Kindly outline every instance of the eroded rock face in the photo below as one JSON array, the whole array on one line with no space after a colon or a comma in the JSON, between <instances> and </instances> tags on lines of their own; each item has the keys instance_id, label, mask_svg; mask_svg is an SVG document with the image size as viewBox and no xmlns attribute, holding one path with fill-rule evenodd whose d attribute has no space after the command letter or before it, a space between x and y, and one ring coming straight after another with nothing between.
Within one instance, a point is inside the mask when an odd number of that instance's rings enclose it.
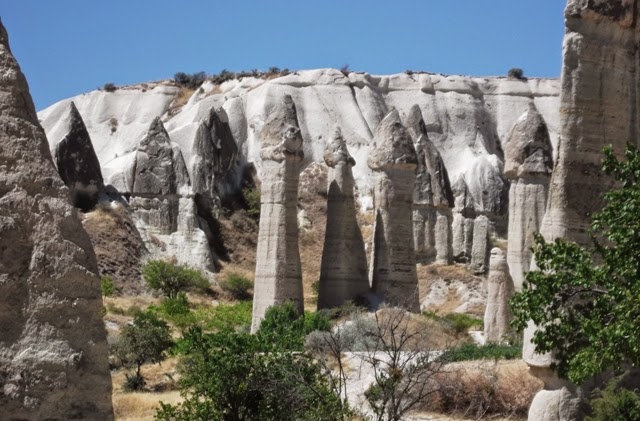
<instances>
[{"instance_id":1,"label":"eroded rock face","mask_svg":"<svg viewBox=\"0 0 640 421\"><path fill-rule=\"evenodd\" d=\"M24 420L113 419L106 336L101 314L102 304L96 261L89 239L70 203L69 193L55 169L44 132L39 124L26 81L10 51L6 30L0 25L0 420Z\"/></svg>"},{"instance_id":2,"label":"eroded rock face","mask_svg":"<svg viewBox=\"0 0 640 421\"><path fill-rule=\"evenodd\" d=\"M70 190L73 205L86 211L92 209L97 203L99 193L105 189L99 161L94 150L89 134L74 102L70 102L68 113L60 122L64 135L62 139L51 140L55 145L52 153L54 157L56 166L63 181Z\"/></svg>"},{"instance_id":3,"label":"eroded rock face","mask_svg":"<svg viewBox=\"0 0 640 421\"><path fill-rule=\"evenodd\" d=\"M428 137L424 120L420 109L416 104L410 111L405 124L413 139L418 161L414 198L413 227L417 261L421 263L429 263L434 261L443 264L450 264L452 257L452 243L451 226L452 220L451 209L453 205L453 195L445 166L440 154Z\"/></svg>"},{"instance_id":4,"label":"eroded rock face","mask_svg":"<svg viewBox=\"0 0 640 421\"><path fill-rule=\"evenodd\" d=\"M419 307L418 286L413 237L412 208L415 183L415 173L418 161L411 137L402 124L397 110L392 109L380 123L376 129L368 162L369 167L374 171L374 189L375 221L371 268L372 290L379 300L389 304L402 306L412 311L418 311Z\"/></svg>"},{"instance_id":5,"label":"eroded rock face","mask_svg":"<svg viewBox=\"0 0 640 421\"><path fill-rule=\"evenodd\" d=\"M318 301L318 308L330 308L339 306L350 300L354 300L366 294L369 290L369 283L367 275L367 260L363 238L356 217L356 210L354 196L354 188L355 184L352 172L355 161L349 153L339 128L336 128L333 138L326 146L324 160L329 167L328 186L327 220L319 284Z\"/></svg>"},{"instance_id":6,"label":"eroded rock face","mask_svg":"<svg viewBox=\"0 0 640 421\"><path fill-rule=\"evenodd\" d=\"M484 320L484 332L486 342L500 342L504 340L509 330L509 325L513 317L512 313L509 306L509 300L514 292L514 286L512 281L504 252L498 248L493 248L491 251L489 273L487 283L487 299Z\"/></svg>"},{"instance_id":7,"label":"eroded rock face","mask_svg":"<svg viewBox=\"0 0 640 421\"><path fill-rule=\"evenodd\" d=\"M299 172L299 164L303 157L302 143L295 104L290 96L286 95L273 109L260 134L262 142L261 156L263 161L261 180L261 205L254 288L252 332L257 330L268 307L289 300L293 301L301 313L303 312L303 296L302 279L298 241L297 207Z\"/></svg>"},{"instance_id":8,"label":"eroded rock face","mask_svg":"<svg viewBox=\"0 0 640 421\"><path fill-rule=\"evenodd\" d=\"M511 276L514 282L516 290L521 290L524 280L524 273L529 270L532 260L532 253L531 248L534 243L533 234L540 231L545 210L550 176L553 166L551 144L546 124L532 102L529 109L518 119L506 143L505 150L505 175L510 181L508 240L507 259Z\"/></svg>"}]
</instances>

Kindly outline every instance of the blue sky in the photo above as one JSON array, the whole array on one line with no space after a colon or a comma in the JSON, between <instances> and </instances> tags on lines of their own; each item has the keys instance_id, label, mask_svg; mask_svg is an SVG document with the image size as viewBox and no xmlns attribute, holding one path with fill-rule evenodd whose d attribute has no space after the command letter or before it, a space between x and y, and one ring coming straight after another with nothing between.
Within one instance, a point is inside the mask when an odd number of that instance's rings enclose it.
<instances>
[{"instance_id":1,"label":"blue sky","mask_svg":"<svg viewBox=\"0 0 640 421\"><path fill-rule=\"evenodd\" d=\"M169 78L179 71L216 73L223 69L233 70L266 69L272 66L293 69L348 66L352 70L380 74L398 73L408 69L441 73L480 76L505 75L510 67L521 67L527 76L556 77L560 75L564 0L420 0L370 1L326 0L319 2L300 0L243 1L187 0L118 0L102 1L80 0L0 0L0 16L9 33L12 49L28 79L37 109L41 109L59 100L100 87L108 81L119 85Z\"/></svg>"}]
</instances>

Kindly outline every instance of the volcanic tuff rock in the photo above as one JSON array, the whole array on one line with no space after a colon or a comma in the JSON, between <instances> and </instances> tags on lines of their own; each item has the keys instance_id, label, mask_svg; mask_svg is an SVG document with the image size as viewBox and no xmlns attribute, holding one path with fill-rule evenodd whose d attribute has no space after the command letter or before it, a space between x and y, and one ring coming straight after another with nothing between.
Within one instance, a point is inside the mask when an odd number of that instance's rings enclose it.
<instances>
[{"instance_id":1,"label":"volcanic tuff rock","mask_svg":"<svg viewBox=\"0 0 640 421\"><path fill-rule=\"evenodd\" d=\"M591 214L602 207L601 195L613 185L612 180L601 172L602 148L609 143L618 155L622 153L626 141L638 145L639 124L638 93L640 53L638 46L640 24L638 0L569 0L565 12L566 28L563 49L562 86L560 102L561 125L556 163L551 178L547 208L540 231L548 241L559 237L585 244L589 239L587 231ZM529 420L559 420L557 412L541 414L538 409L554 405L568 408L562 419L580 420L584 414L572 403L580 400L579 389L547 386L545 381L545 390L536 396L530 411ZM531 325L525 332L523 358L539 376L554 377L550 367L554 356L536 354L534 346L529 342L536 328Z\"/></svg>"},{"instance_id":2,"label":"volcanic tuff rock","mask_svg":"<svg viewBox=\"0 0 640 421\"><path fill-rule=\"evenodd\" d=\"M484 333L486 342L502 342L509 330L509 325L513 317L509 305L509 300L514 292L514 287L513 282L509 273L509 269L503 250L494 247L491 251L489 273L487 283L487 299L484 320Z\"/></svg>"},{"instance_id":3,"label":"volcanic tuff rock","mask_svg":"<svg viewBox=\"0 0 640 421\"><path fill-rule=\"evenodd\" d=\"M328 308L341 306L348 301L364 295L369 291L369 284L367 272L367 260L363 238L356 217L356 210L354 196L354 181L352 171L355 161L349 154L340 130L337 126L332 140L327 145L324 156L325 162L330 168L328 178L328 189L327 218L318 295L318 308Z\"/></svg>"},{"instance_id":4,"label":"volcanic tuff rock","mask_svg":"<svg viewBox=\"0 0 640 421\"><path fill-rule=\"evenodd\" d=\"M507 259L509 268L516 290L521 290L524 279L524 273L529 270L532 260L533 233L539 232L546 207L546 203L550 176L553 167L551 145L547 128L545 122L532 103L530 109L521 116L516 123L506 143L505 150L505 175L510 181L508 240Z\"/></svg>"},{"instance_id":5,"label":"volcanic tuff rock","mask_svg":"<svg viewBox=\"0 0 640 421\"><path fill-rule=\"evenodd\" d=\"M64 182L71 191L72 202L75 207L81 208L86 211L94 207L98 200L99 193L105 189L99 161L94 150L89 134L79 113L74 103L70 102L67 116L61 119L57 131L61 133L63 137L52 142L55 145L52 152L58 172Z\"/></svg>"},{"instance_id":6,"label":"volcanic tuff rock","mask_svg":"<svg viewBox=\"0 0 640 421\"><path fill-rule=\"evenodd\" d=\"M425 123L419 107L414 105L405 121L405 125L414 140L418 163L414 196L413 227L417 261L423 263L434 261L444 264L449 264L451 260L452 249L451 228L452 219L451 210L453 206L453 195L444 163L439 153L428 137Z\"/></svg>"},{"instance_id":7,"label":"volcanic tuff rock","mask_svg":"<svg viewBox=\"0 0 640 421\"><path fill-rule=\"evenodd\" d=\"M261 205L254 288L252 332L257 330L268 307L289 300L293 301L301 314L304 310L301 266L298 243L297 206L298 198L299 165L304 155L302 151L302 143L295 104L290 95L286 95L272 110L260 134L262 142L261 157L263 161L261 178Z\"/></svg>"},{"instance_id":8,"label":"volcanic tuff rock","mask_svg":"<svg viewBox=\"0 0 640 421\"><path fill-rule=\"evenodd\" d=\"M402 124L397 110L391 109L377 127L374 135L372 148L368 160L368 165L374 172L374 185L375 225L370 269L372 290L380 301L393 305L400 305L412 311L419 311L418 285L413 237L412 209L417 158L411 137Z\"/></svg>"},{"instance_id":9,"label":"volcanic tuff rock","mask_svg":"<svg viewBox=\"0 0 640 421\"><path fill-rule=\"evenodd\" d=\"M70 203L69 192L56 172L44 133L38 122L26 81L8 47L8 35L0 23L0 419L41 420L96 419L113 420L106 336L101 314L102 304L95 257L88 237Z\"/></svg>"}]
</instances>

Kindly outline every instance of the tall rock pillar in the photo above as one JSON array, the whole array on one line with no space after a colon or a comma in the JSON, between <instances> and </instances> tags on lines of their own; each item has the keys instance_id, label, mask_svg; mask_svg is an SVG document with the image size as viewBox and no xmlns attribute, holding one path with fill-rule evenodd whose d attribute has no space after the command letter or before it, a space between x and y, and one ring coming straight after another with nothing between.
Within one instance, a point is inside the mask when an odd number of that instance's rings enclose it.
<instances>
[{"instance_id":1,"label":"tall rock pillar","mask_svg":"<svg viewBox=\"0 0 640 421\"><path fill-rule=\"evenodd\" d=\"M374 189L375 223L371 267L372 289L381 302L404 307L411 311L419 311L418 286L413 235L412 210L417 158L411 137L402 124L397 110L391 109L376 128L373 139L373 143L367 163L374 173Z\"/></svg>"},{"instance_id":2,"label":"tall rock pillar","mask_svg":"<svg viewBox=\"0 0 640 421\"><path fill-rule=\"evenodd\" d=\"M88 236L70 202L69 192L55 169L44 132L39 123L26 81L10 50L6 31L0 22L0 420L66 420L71 419L112 420L111 379L108 364L106 333L102 318L102 302L95 255Z\"/></svg>"},{"instance_id":3,"label":"tall rock pillar","mask_svg":"<svg viewBox=\"0 0 640 421\"><path fill-rule=\"evenodd\" d=\"M324 156L325 163L329 166L327 216L326 229L320 274L318 300L318 308L329 308L336 307L365 294L369 291L369 282L367 276L367 262L363 238L356 217L354 194L355 183L352 168L355 164L355 160L350 156L339 128L336 128L333 138L326 146Z\"/></svg>"},{"instance_id":4,"label":"tall rock pillar","mask_svg":"<svg viewBox=\"0 0 640 421\"><path fill-rule=\"evenodd\" d=\"M484 319L484 328L485 340L488 342L500 342L504 340L509 330L509 326L513 316L508 302L514 292L514 287L503 251L497 247L491 250L488 279L487 282L487 301Z\"/></svg>"},{"instance_id":5,"label":"tall rock pillar","mask_svg":"<svg viewBox=\"0 0 640 421\"><path fill-rule=\"evenodd\" d=\"M533 234L539 232L545 212L550 177L553 165L552 158L552 148L547 127L532 101L528 110L517 120L505 145L505 175L510 182L507 262L516 290L521 290L524 279L524 273L530 269L532 258Z\"/></svg>"},{"instance_id":6,"label":"tall rock pillar","mask_svg":"<svg viewBox=\"0 0 640 421\"><path fill-rule=\"evenodd\" d=\"M261 205L254 289L252 332L256 332L268 307L289 300L293 301L301 313L303 312L303 292L298 240L297 207L299 172L299 164L304 155L302 149L302 138L298 124L295 104L290 96L286 95L281 103L277 104L265 123L260 133L262 166L261 185Z\"/></svg>"},{"instance_id":7,"label":"tall rock pillar","mask_svg":"<svg viewBox=\"0 0 640 421\"><path fill-rule=\"evenodd\" d=\"M549 241L559 237L587 244L590 215L602 208L602 193L611 188L613 181L601 172L602 148L609 143L620 156L627 141L637 145L640 121L638 98L640 71L640 52L638 48L640 21L640 0L569 0L565 12L566 28L563 49L560 104L560 130L557 159L551 178L548 203L541 230L544 237ZM544 381L545 389L536 395L530 409L529 420L543 421L552 420L581 420L584 415L581 409L582 390L557 378L550 367L553 362L553 355L538 355L530 341L536 326L530 326L525 332L523 355L532 372Z\"/></svg>"},{"instance_id":8,"label":"tall rock pillar","mask_svg":"<svg viewBox=\"0 0 640 421\"><path fill-rule=\"evenodd\" d=\"M413 226L416 258L419 263L429 263L435 261L436 263L447 264L451 263L452 257L452 235L451 230L452 220L453 196L447 172L440 154L428 137L426 128L420 108L415 104L408 114L405 124L414 142L418 162L414 195Z\"/></svg>"}]
</instances>

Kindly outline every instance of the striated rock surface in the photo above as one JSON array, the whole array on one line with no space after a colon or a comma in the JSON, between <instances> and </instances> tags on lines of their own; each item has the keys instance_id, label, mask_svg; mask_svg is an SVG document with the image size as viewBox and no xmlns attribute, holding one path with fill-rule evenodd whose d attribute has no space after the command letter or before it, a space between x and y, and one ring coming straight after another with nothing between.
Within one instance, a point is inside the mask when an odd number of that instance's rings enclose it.
<instances>
[{"instance_id":1,"label":"striated rock surface","mask_svg":"<svg viewBox=\"0 0 640 421\"><path fill-rule=\"evenodd\" d=\"M336 128L335 134L325 149L325 162L329 168L328 183L327 219L318 292L318 308L329 308L336 307L365 294L369 291L369 282L367 272L367 260L363 238L356 217L356 211L354 195L354 188L355 184L351 168L355 165L355 160L350 156L340 130Z\"/></svg>"},{"instance_id":2,"label":"striated rock surface","mask_svg":"<svg viewBox=\"0 0 640 421\"><path fill-rule=\"evenodd\" d=\"M472 272L478 274L486 272L489 258L489 244L490 222L486 216L480 215L473 221L473 239L470 263L470 268Z\"/></svg>"},{"instance_id":3,"label":"striated rock surface","mask_svg":"<svg viewBox=\"0 0 640 421\"><path fill-rule=\"evenodd\" d=\"M411 137L403 125L397 110L393 109L387 113L376 129L368 162L369 167L374 171L374 188L375 224L370 268L372 289L380 301L393 305L400 305L412 311L419 311L418 285L413 238L412 207L415 184L415 173L418 161Z\"/></svg>"},{"instance_id":4,"label":"striated rock surface","mask_svg":"<svg viewBox=\"0 0 640 421\"><path fill-rule=\"evenodd\" d=\"M551 144L547 127L542 117L532 102L529 109L520 117L514 126L505 146L505 175L511 183L509 197L509 213L507 262L516 290L521 290L524 280L524 273L530 269L532 258L533 234L540 231L545 211L550 177L553 166Z\"/></svg>"},{"instance_id":5,"label":"striated rock surface","mask_svg":"<svg viewBox=\"0 0 640 421\"><path fill-rule=\"evenodd\" d=\"M108 362L106 335L101 315L102 303L96 261L89 239L70 203L69 192L56 172L44 132L39 124L26 81L10 51L6 29L0 24L0 375L0 420L66 420L71 419L112 420L111 383Z\"/></svg>"},{"instance_id":6,"label":"striated rock surface","mask_svg":"<svg viewBox=\"0 0 640 421\"><path fill-rule=\"evenodd\" d=\"M513 281L510 276L506 258L503 251L498 248L493 248L491 251L489 272L487 282L487 299L484 320L484 333L486 342L502 342L509 330L509 325L513 317L509 305L509 300L514 292L514 288Z\"/></svg>"},{"instance_id":7,"label":"striated rock surface","mask_svg":"<svg viewBox=\"0 0 640 421\"><path fill-rule=\"evenodd\" d=\"M60 121L58 130L62 133L63 138L53 140L54 147L52 152L58 172L64 182L70 190L73 205L86 211L93 208L97 203L99 193L105 189L99 161L94 150L89 134L81 117L74 103L70 101L67 115Z\"/></svg>"},{"instance_id":8,"label":"striated rock surface","mask_svg":"<svg viewBox=\"0 0 640 421\"><path fill-rule=\"evenodd\" d=\"M289 300L293 301L301 313L303 312L303 298L302 277L298 241L297 211L299 170L300 162L304 156L296 108L291 96L286 95L273 109L261 132L261 157L263 162L261 178L261 205L254 288L252 332L257 330L268 307Z\"/></svg>"},{"instance_id":9,"label":"striated rock surface","mask_svg":"<svg viewBox=\"0 0 640 421\"><path fill-rule=\"evenodd\" d=\"M616 153L621 154L627 141L638 145L639 120L638 95L639 63L638 36L639 24L638 15L639 5L637 0L569 0L565 12L566 28L563 49L560 107L561 121L556 165L551 176L547 209L542 224L541 232L548 241L560 237L586 244L589 238L587 231L592 213L602 208L601 194L613 186L612 180L601 172L602 148L610 143ZM572 387L548 387L545 380L545 390L535 397L528 419L542 421L560 419L553 413L541 413L540 408L557 406L566 409L562 419L579 420L584 415L575 403L580 399L580 390ZM530 340L536 327L531 324L525 332L523 357L537 376L554 377L552 369L553 356L536 354Z\"/></svg>"},{"instance_id":10,"label":"striated rock surface","mask_svg":"<svg viewBox=\"0 0 640 421\"><path fill-rule=\"evenodd\" d=\"M450 264L452 257L452 236L451 232L453 196L447 172L440 154L428 137L426 126L419 106L413 105L405 122L407 129L413 139L418 161L414 199L413 222L414 238L417 261L421 263L429 263L434 261L443 264Z\"/></svg>"}]
</instances>

